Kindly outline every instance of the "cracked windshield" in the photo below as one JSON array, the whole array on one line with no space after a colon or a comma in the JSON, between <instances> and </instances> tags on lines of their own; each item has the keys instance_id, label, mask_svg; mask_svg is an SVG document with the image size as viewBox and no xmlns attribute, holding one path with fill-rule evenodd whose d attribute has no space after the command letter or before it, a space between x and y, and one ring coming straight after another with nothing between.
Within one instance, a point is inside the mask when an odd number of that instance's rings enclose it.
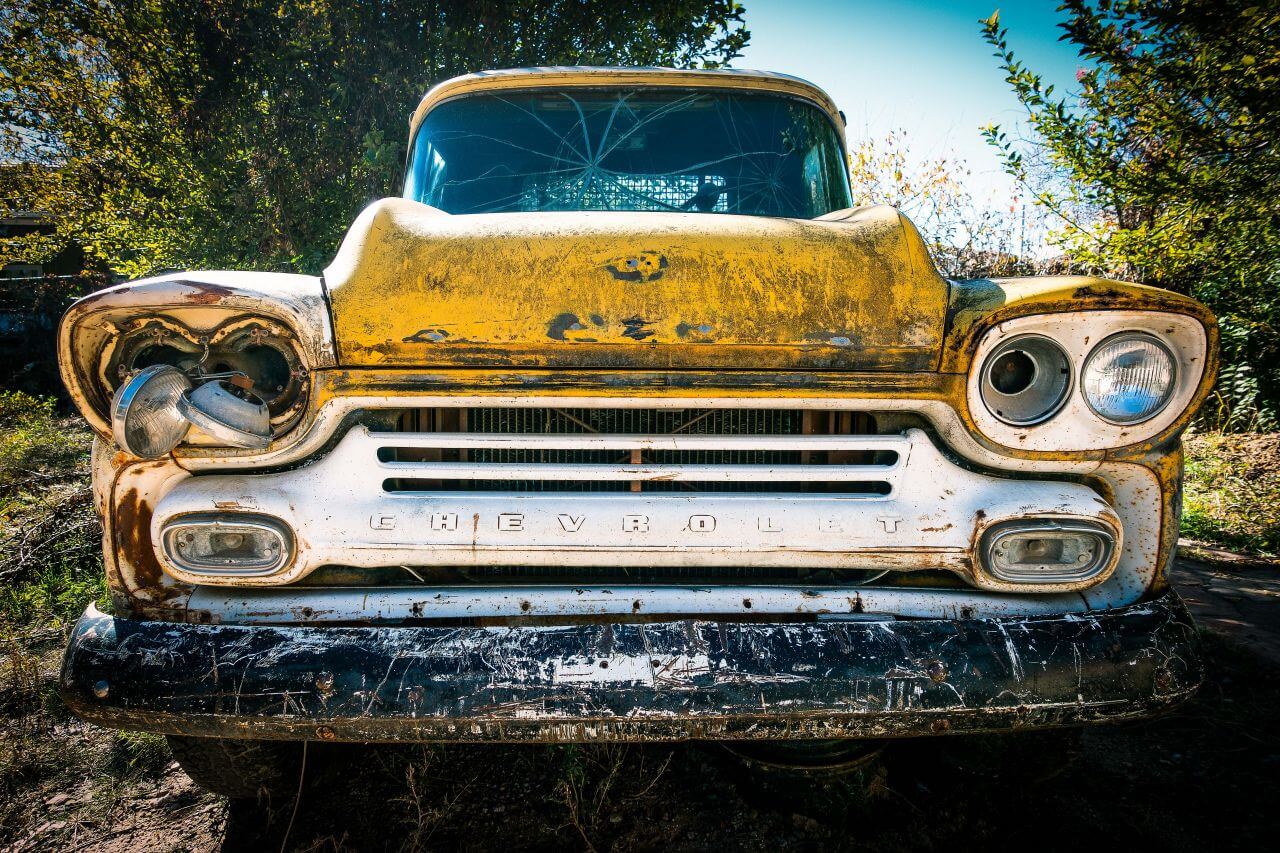
<instances>
[{"instance_id":1,"label":"cracked windshield","mask_svg":"<svg viewBox=\"0 0 1280 853\"><path fill-rule=\"evenodd\" d=\"M849 206L849 191L840 141L827 116L814 106L788 97L684 91L593 90L471 96L441 105L428 114L417 135L404 196L455 214L519 211L576 210L677 211L811 218Z\"/></svg>"}]
</instances>

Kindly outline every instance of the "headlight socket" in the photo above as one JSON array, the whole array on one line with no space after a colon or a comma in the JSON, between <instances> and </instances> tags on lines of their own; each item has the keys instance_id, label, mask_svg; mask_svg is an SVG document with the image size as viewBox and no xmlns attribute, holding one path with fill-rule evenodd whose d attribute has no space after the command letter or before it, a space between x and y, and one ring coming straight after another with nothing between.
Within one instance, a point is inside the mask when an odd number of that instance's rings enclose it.
<instances>
[{"instance_id":1,"label":"headlight socket","mask_svg":"<svg viewBox=\"0 0 1280 853\"><path fill-rule=\"evenodd\" d=\"M979 380L981 399L992 415L1005 423L1015 426L1031 426L1046 421L1058 412L1067 401L1072 385L1071 362L1062 347L1044 335L1026 334L1014 337L998 345L988 356L982 366Z\"/></svg>"}]
</instances>

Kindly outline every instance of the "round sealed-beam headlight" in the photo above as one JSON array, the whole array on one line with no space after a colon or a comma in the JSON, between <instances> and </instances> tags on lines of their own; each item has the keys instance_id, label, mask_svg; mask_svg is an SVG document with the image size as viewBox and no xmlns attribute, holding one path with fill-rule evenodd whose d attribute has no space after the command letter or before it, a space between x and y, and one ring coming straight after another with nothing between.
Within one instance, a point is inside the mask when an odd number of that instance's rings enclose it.
<instances>
[{"instance_id":1,"label":"round sealed-beam headlight","mask_svg":"<svg viewBox=\"0 0 1280 853\"><path fill-rule=\"evenodd\" d=\"M1140 423L1153 417L1167 405L1175 390L1176 366L1173 355L1165 345L1149 334L1127 332L1113 335L1098 344L1085 361L1081 381L1084 399L1091 410L1100 418L1111 423L1125 425Z\"/></svg>"},{"instance_id":2,"label":"round sealed-beam headlight","mask_svg":"<svg viewBox=\"0 0 1280 853\"><path fill-rule=\"evenodd\" d=\"M182 441L190 427L189 421L179 412L177 404L183 393L191 388L191 383L182 371L170 365L160 364L145 368L130 378L116 390L111 407L112 434L118 446L130 454L143 458L154 458L167 454Z\"/></svg>"},{"instance_id":3,"label":"round sealed-beam headlight","mask_svg":"<svg viewBox=\"0 0 1280 853\"><path fill-rule=\"evenodd\" d=\"M1064 350L1049 338L1039 335L1022 335L1005 341L992 351L982 366L979 382L981 398L993 415L1006 423L1016 426L1028 426L1042 422L1053 416L1066 401L1071 383L1071 364Z\"/></svg>"}]
</instances>

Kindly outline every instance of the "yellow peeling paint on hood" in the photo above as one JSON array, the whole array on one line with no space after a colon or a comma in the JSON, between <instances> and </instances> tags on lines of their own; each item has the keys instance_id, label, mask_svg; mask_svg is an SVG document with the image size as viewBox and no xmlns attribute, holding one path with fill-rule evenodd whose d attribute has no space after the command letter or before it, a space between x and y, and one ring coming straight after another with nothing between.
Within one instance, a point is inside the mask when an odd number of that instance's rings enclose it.
<instances>
[{"instance_id":1,"label":"yellow peeling paint on hood","mask_svg":"<svg viewBox=\"0 0 1280 853\"><path fill-rule=\"evenodd\" d=\"M386 198L373 204L357 218L324 278L330 296L340 364L352 366L467 366L927 370L936 368L942 340L948 285L937 275L920 236L908 220L891 207L867 207L805 221L692 213L550 212L452 216L416 202Z\"/></svg>"}]
</instances>

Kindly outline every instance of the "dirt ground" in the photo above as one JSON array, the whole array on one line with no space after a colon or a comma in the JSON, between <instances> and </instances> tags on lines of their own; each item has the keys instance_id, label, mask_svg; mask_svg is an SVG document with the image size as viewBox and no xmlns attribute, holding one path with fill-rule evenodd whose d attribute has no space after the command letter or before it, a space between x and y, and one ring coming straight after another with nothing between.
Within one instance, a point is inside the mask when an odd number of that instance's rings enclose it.
<instances>
[{"instance_id":1,"label":"dirt ground","mask_svg":"<svg viewBox=\"0 0 1280 853\"><path fill-rule=\"evenodd\" d=\"M878 759L850 777L813 781L751 768L715 744L623 746L449 746L371 749L357 746L311 747L297 798L234 805L196 789L156 745L104 744L103 732L67 718L48 734L84 755L77 785L51 780L22 790L26 829L6 849L111 851L246 850L795 850L1129 850L1194 851L1270 848L1280 827L1280 610L1276 566L1182 560L1176 578L1205 628L1211 678L1197 698L1172 715L1142 724L1090 729L1081 735L1035 734L890 743ZM40 669L55 663L60 638L52 638Z\"/></svg>"}]
</instances>

